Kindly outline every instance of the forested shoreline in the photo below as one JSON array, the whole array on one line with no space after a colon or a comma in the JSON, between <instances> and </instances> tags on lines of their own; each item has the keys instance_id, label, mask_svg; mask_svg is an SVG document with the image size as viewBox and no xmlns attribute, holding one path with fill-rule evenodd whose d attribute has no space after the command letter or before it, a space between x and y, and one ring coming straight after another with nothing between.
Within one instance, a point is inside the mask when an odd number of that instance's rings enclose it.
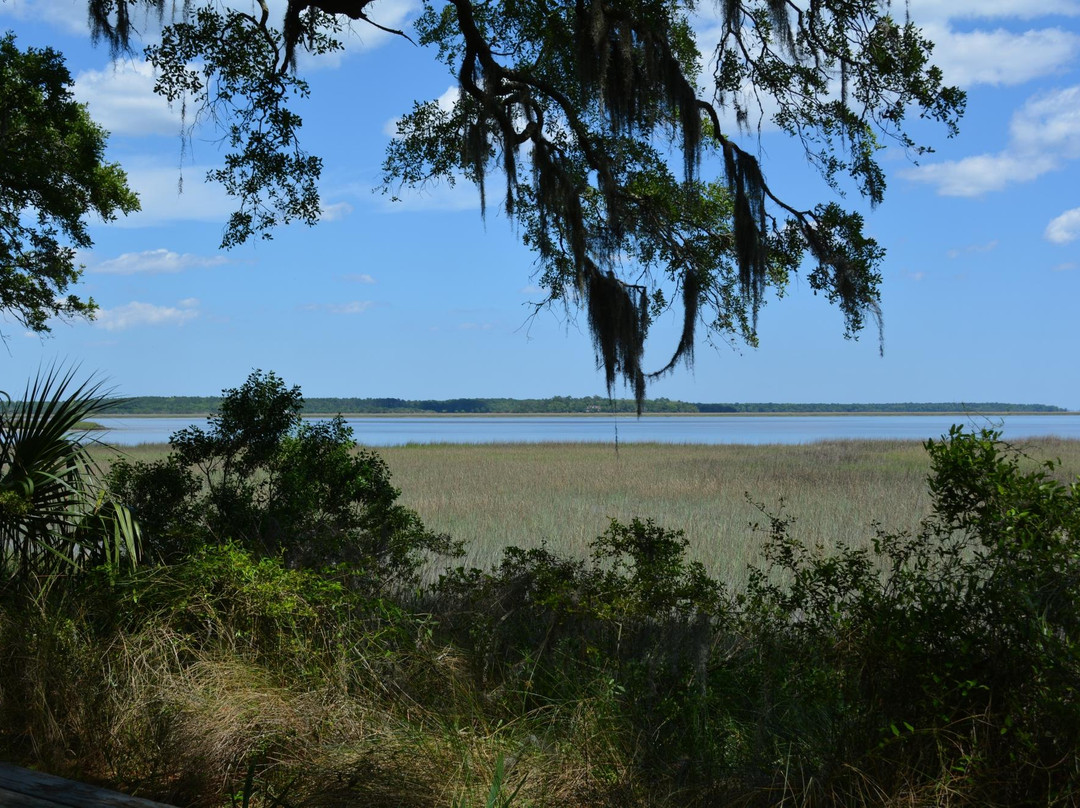
<instances>
[{"instance_id":1,"label":"forested shoreline","mask_svg":"<svg viewBox=\"0 0 1080 808\"><path fill-rule=\"evenodd\" d=\"M511 414L515 415L617 413L635 413L636 405L633 399L610 399L600 396L575 397L557 396L543 399L471 398L413 400L394 398L311 397L305 400L304 414L388 414L411 415L436 414ZM969 414L1036 413L1064 413L1069 411L1055 405L991 402L795 403L756 402L746 403L700 403L658 398L644 401L644 414L774 414L779 413L894 414L947 413ZM178 415L207 414L217 410L221 402L220 396L137 396L113 400L109 412L118 415Z\"/></svg>"}]
</instances>

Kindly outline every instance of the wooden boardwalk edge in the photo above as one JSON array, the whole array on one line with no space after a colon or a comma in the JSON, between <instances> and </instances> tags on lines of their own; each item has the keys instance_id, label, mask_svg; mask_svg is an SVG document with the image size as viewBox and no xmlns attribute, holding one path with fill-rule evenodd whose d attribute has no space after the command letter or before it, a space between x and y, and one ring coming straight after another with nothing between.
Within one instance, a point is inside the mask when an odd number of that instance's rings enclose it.
<instances>
[{"instance_id":1,"label":"wooden boardwalk edge","mask_svg":"<svg viewBox=\"0 0 1080 808\"><path fill-rule=\"evenodd\" d=\"M0 762L0 806L7 808L175 808L164 804L131 796L86 784Z\"/></svg>"}]
</instances>

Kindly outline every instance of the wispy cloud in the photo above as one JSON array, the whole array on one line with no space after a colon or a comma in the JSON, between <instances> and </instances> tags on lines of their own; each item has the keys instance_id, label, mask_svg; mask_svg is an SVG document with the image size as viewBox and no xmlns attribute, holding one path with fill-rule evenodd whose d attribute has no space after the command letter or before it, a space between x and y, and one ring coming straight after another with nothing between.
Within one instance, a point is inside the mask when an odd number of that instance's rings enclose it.
<instances>
[{"instance_id":1,"label":"wispy cloud","mask_svg":"<svg viewBox=\"0 0 1080 808\"><path fill-rule=\"evenodd\" d=\"M951 259L955 259L965 254L977 254L990 252L997 248L999 244L999 240L995 239L983 244L978 244L970 245L960 248L954 248L947 251L947 256Z\"/></svg>"},{"instance_id":2,"label":"wispy cloud","mask_svg":"<svg viewBox=\"0 0 1080 808\"><path fill-rule=\"evenodd\" d=\"M375 304L373 301L351 301L346 303L334 304L322 304L312 303L301 306L301 309L308 311L320 311L335 315L355 315L360 314L372 308Z\"/></svg>"},{"instance_id":3,"label":"wispy cloud","mask_svg":"<svg viewBox=\"0 0 1080 808\"><path fill-rule=\"evenodd\" d=\"M205 178L210 166L204 165L173 166L150 165L146 159L124 161L130 185L140 196L141 211L117 220L114 226L127 227L153 226L172 221L204 221L224 223L237 205L218 184L208 183Z\"/></svg>"},{"instance_id":4,"label":"wispy cloud","mask_svg":"<svg viewBox=\"0 0 1080 808\"><path fill-rule=\"evenodd\" d=\"M162 274L177 273L190 268L200 268L217 266L228 262L227 258L221 255L207 256L199 256L187 253L181 254L162 248L134 253L125 253L115 258L109 259L91 267L90 271L95 273L127 275L136 274Z\"/></svg>"},{"instance_id":5,"label":"wispy cloud","mask_svg":"<svg viewBox=\"0 0 1080 808\"><path fill-rule=\"evenodd\" d=\"M363 273L353 273L340 276L342 280L353 283L366 284L374 284L377 282L374 277L369 274Z\"/></svg>"},{"instance_id":6,"label":"wispy cloud","mask_svg":"<svg viewBox=\"0 0 1080 808\"><path fill-rule=\"evenodd\" d=\"M0 20L11 18L33 22L51 24L68 33L88 35L89 31L85 4L81 8L68 0L8 0L0 4Z\"/></svg>"},{"instance_id":7,"label":"wispy cloud","mask_svg":"<svg viewBox=\"0 0 1080 808\"><path fill-rule=\"evenodd\" d=\"M976 155L958 160L920 166L902 173L908 179L937 186L938 193L947 196L973 197L1000 190L1011 184L1030 181L1050 172L1062 169L1066 163L1080 157L1080 84L1030 98L1011 120L1008 147L999 153Z\"/></svg>"},{"instance_id":8,"label":"wispy cloud","mask_svg":"<svg viewBox=\"0 0 1080 808\"><path fill-rule=\"evenodd\" d=\"M404 187L397 190L393 196L385 202L382 209L387 212L398 213L422 211L455 211L476 210L480 209L480 197L477 188L471 183L463 178L458 178L453 185L444 181L421 188L412 188ZM495 200L489 195L488 204L493 208Z\"/></svg>"},{"instance_id":9,"label":"wispy cloud","mask_svg":"<svg viewBox=\"0 0 1080 808\"><path fill-rule=\"evenodd\" d=\"M115 331L144 326L180 326L199 316L198 308L199 302L197 298L186 298L174 306L159 306L144 302L133 301L125 305L110 309L99 309L94 322L95 326L110 331Z\"/></svg>"},{"instance_id":10,"label":"wispy cloud","mask_svg":"<svg viewBox=\"0 0 1080 808\"><path fill-rule=\"evenodd\" d=\"M1066 244L1080 238L1080 208L1074 208L1063 213L1052 220L1048 225L1044 234L1046 239L1056 244Z\"/></svg>"},{"instance_id":11,"label":"wispy cloud","mask_svg":"<svg viewBox=\"0 0 1080 808\"><path fill-rule=\"evenodd\" d=\"M352 213L354 209L352 205L346 202L341 202L322 206L320 214L320 220L330 222L337 221L345 218Z\"/></svg>"},{"instance_id":12,"label":"wispy cloud","mask_svg":"<svg viewBox=\"0 0 1080 808\"><path fill-rule=\"evenodd\" d=\"M919 24L932 20L955 19L959 20L1012 18L1029 19L1056 15L1065 16L1080 16L1080 0L1041 0L1034 2L1026 0L908 0L912 17Z\"/></svg>"}]
</instances>

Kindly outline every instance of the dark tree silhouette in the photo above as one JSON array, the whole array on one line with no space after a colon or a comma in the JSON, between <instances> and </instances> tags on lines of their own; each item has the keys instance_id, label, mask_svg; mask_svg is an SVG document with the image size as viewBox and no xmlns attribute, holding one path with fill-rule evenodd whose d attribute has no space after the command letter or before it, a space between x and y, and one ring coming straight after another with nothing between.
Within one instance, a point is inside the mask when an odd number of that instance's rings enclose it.
<instances>
[{"instance_id":1,"label":"dark tree silhouette","mask_svg":"<svg viewBox=\"0 0 1080 808\"><path fill-rule=\"evenodd\" d=\"M766 118L800 141L835 193L845 177L874 205L881 201L886 181L874 155L889 140L916 156L925 151L903 129L908 111L941 122L951 136L964 106L963 92L942 85L941 71L929 64L930 46L910 19L897 19L889 0L720 0L714 41L700 42L695 33L695 3L685 0L426 0L415 28L416 43L434 49L456 77L461 92L449 110L434 102L418 103L401 120L384 165L387 189L465 178L478 185L485 208L488 174L500 171L505 182L502 207L539 258L546 303L582 304L610 391L621 376L641 402L649 378L692 360L700 323L711 337L757 341L757 313L770 286L780 291L807 259L809 285L840 307L850 337L870 318L880 323L878 287L883 250L863 232L862 217L831 202L799 206L777 195L755 156L732 139L724 113L734 112L733 128L750 128ZM147 54L159 72L158 92L222 122L231 148L223 168L210 174L239 200L223 241L235 244L288 220L317 220L319 161L299 145L300 120L288 105L309 88L295 70L298 49L322 54L338 48L343 22L356 19L390 31L369 16L372 0L291 0L279 20L263 0L257 13L192 2ZM650 375L641 364L650 321L674 302L682 307L682 334L668 362ZM119 49L130 47L132 0L89 0L95 34ZM165 0L137 0L163 13Z\"/></svg>"}]
</instances>

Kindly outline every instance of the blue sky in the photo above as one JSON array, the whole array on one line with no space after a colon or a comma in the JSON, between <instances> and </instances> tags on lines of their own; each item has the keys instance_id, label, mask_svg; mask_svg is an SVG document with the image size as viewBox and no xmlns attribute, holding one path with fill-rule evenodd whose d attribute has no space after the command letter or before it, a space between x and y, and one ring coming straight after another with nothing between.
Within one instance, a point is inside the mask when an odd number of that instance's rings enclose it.
<instances>
[{"instance_id":1,"label":"blue sky","mask_svg":"<svg viewBox=\"0 0 1080 808\"><path fill-rule=\"evenodd\" d=\"M55 323L49 339L25 334L12 319L0 319L6 344L0 388L16 392L41 364L74 363L106 377L127 395L207 395L241 383L252 367L273 370L309 395L420 398L605 394L582 317L558 309L531 318L535 261L494 207L482 221L476 191L464 185L408 193L396 204L374 191L394 119L419 101L450 92L454 80L429 52L369 28L357 27L344 53L306 67L313 95L302 107L306 148L324 158L322 223L279 229L274 239L223 252L218 247L231 201L201 179L224 153L209 133L198 133L182 156L179 113L153 95L150 68L90 46L84 0L2 0L0 30L14 30L20 47L50 45L65 52L79 98L111 133L109 157L125 166L144 210L116 224L96 224L79 293L94 297L102 309L96 323ZM916 164L894 149L883 156L889 183L884 204L867 214L868 231L889 251L883 268L884 356L871 329L857 341L844 340L841 315L796 278L783 300L770 300L759 317L760 348L701 345L693 371L680 370L652 386L648 394L693 401L991 401L1036 402L1080 409L1078 305L1080 280L1080 0L910 0L911 15L936 44L935 62L970 95L959 137L948 141L941 129L916 130L938 149ZM785 136L764 128L759 144L767 179L781 196L804 208L830 198L828 189ZM371 16L390 27L407 26L419 7L411 0L382 0ZM676 314L654 326L652 364L661 365L677 339Z\"/></svg>"}]
</instances>

